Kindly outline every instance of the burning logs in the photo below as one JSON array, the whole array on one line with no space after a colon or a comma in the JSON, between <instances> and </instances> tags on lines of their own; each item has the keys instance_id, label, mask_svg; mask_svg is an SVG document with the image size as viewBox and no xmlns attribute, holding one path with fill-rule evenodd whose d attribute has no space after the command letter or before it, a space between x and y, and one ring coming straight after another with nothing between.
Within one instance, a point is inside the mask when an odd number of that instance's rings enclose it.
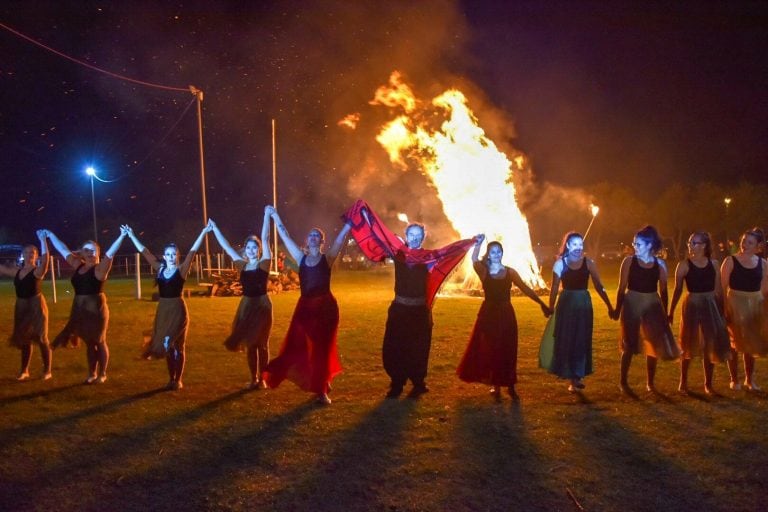
<instances>
[{"instance_id":1,"label":"burning logs","mask_svg":"<svg viewBox=\"0 0 768 512\"><path fill-rule=\"evenodd\" d=\"M233 270L231 271L223 271L219 274L214 274L210 289L203 295L224 297L229 296L240 296L243 294L238 271ZM278 274L270 274L267 286L267 292L271 294L278 293L284 291L294 290L299 288L299 277L297 273L290 269Z\"/></svg>"}]
</instances>

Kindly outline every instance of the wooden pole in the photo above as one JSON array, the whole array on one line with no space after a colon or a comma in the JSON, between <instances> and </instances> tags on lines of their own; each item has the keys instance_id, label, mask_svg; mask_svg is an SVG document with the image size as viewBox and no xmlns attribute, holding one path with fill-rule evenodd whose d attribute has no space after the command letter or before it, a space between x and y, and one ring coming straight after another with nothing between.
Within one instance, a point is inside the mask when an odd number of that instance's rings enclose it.
<instances>
[{"instance_id":1,"label":"wooden pole","mask_svg":"<svg viewBox=\"0 0 768 512\"><path fill-rule=\"evenodd\" d=\"M272 119L272 170L273 192L273 206L277 209L277 195L276 172L276 123L275 119ZM272 230L273 249L272 258L272 269L275 274L278 270L277 263L278 265L278 249L277 230L276 225L273 225Z\"/></svg>"},{"instance_id":2,"label":"wooden pole","mask_svg":"<svg viewBox=\"0 0 768 512\"><path fill-rule=\"evenodd\" d=\"M140 261L140 253L136 252L135 255L135 264L136 270L135 275L136 299L141 299L142 294L141 285Z\"/></svg>"}]
</instances>

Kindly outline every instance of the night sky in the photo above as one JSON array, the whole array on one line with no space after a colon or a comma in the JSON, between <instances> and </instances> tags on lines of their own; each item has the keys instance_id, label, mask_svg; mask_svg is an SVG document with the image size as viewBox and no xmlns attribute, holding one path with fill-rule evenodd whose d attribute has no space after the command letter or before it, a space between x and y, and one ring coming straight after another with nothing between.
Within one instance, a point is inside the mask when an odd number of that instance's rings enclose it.
<instances>
[{"instance_id":1,"label":"night sky","mask_svg":"<svg viewBox=\"0 0 768 512\"><path fill-rule=\"evenodd\" d=\"M381 1L137 2L7 2L0 6L0 22L66 54L112 72L155 84L183 88L191 84L204 91L203 115L208 211L234 243L259 229L263 207L271 198L271 119L277 122L278 209L297 240L314 224L334 233L343 210L360 194L389 218L400 210L439 229L445 225L419 174L395 170L373 137L388 114L368 103L395 68L426 99L454 86L462 90L489 136L501 147L520 149L532 159L534 186L556 185L588 197L590 185L606 181L636 188L644 200L670 182L712 181L726 186L740 180L764 184L768 134L768 2L643 2ZM196 106L190 92L165 90L117 80L60 57L0 29L0 163L3 191L0 207L0 244L34 241L34 228L49 227L74 246L92 234L90 182L83 169L90 163L108 183L95 183L100 242L113 240L120 223L129 223L148 240L191 242L202 225ZM361 121L356 131L344 130L336 123L349 113L360 113ZM535 229L535 212L527 212Z\"/></svg>"}]
</instances>

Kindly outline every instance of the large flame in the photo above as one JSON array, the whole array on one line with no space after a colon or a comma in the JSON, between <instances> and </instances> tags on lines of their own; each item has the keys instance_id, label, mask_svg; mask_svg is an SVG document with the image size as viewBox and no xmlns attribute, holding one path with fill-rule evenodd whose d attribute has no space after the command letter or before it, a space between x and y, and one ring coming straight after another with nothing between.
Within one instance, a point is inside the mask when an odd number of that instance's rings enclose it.
<instances>
[{"instance_id":1,"label":"large flame","mask_svg":"<svg viewBox=\"0 0 768 512\"><path fill-rule=\"evenodd\" d=\"M498 240L504 245L504 263L517 270L525 282L536 288L545 287L531 244L528 223L516 203L512 174L526 166L524 154L516 154L511 161L486 135L468 106L465 96L456 89L448 90L432 100L430 114L438 113L442 122L439 127L428 124L435 119L434 115L424 115L429 106L418 100L397 71L391 75L388 85L380 87L371 102L401 109L403 113L385 125L376 139L384 147L393 163L402 166L415 161L434 186L442 203L445 215L463 239L484 232L487 241ZM463 268L464 288L477 288L478 284L468 257Z\"/></svg>"}]
</instances>

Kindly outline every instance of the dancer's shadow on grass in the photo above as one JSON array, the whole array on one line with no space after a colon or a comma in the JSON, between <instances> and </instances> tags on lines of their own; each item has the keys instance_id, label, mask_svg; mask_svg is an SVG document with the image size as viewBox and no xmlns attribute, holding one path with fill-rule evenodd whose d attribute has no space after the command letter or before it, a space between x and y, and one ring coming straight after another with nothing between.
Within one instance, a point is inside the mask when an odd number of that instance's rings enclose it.
<instances>
[{"instance_id":1,"label":"dancer's shadow on grass","mask_svg":"<svg viewBox=\"0 0 768 512\"><path fill-rule=\"evenodd\" d=\"M0 398L0 406L8 405L20 402L41 398L51 397L59 393L65 392L83 385L79 383L73 383L71 384L55 387L48 387L28 393ZM18 383L19 386L25 386L29 384L27 382ZM13 383L17 383L14 379Z\"/></svg>"}]
</instances>

